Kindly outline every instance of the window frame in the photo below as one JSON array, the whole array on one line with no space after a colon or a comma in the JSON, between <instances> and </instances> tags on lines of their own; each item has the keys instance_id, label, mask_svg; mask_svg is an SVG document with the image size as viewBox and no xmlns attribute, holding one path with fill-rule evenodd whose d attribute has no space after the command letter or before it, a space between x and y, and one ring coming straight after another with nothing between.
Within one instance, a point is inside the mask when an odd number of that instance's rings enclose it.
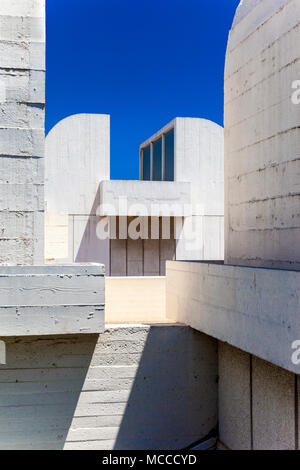
<instances>
[{"instance_id":1,"label":"window frame","mask_svg":"<svg viewBox=\"0 0 300 470\"><path fill-rule=\"evenodd\" d=\"M153 154L153 146L157 141L162 140L162 149L161 162L162 166L161 171L161 175L162 179L157 181L165 181L165 153L166 149L165 144L165 136L172 131L174 132L174 163L173 161L174 169L174 179L171 181L175 181L175 125L173 125L167 129L159 135L154 138L143 147L140 148L140 179L143 181L149 181L143 179L144 173L144 150L150 146L150 181L154 181L153 178L154 159Z\"/></svg>"}]
</instances>

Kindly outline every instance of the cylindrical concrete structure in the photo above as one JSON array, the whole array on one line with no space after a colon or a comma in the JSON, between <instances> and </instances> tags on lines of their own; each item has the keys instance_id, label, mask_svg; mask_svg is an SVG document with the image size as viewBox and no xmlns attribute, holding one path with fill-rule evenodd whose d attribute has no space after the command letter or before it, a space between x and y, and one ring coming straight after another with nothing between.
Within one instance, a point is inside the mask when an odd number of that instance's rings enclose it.
<instances>
[{"instance_id":1,"label":"cylindrical concrete structure","mask_svg":"<svg viewBox=\"0 0 300 470\"><path fill-rule=\"evenodd\" d=\"M228 42L225 76L225 263L237 265L296 269L300 268L300 129L299 125L300 109L297 103L297 82L300 78L300 0L243 0L238 8ZM219 343L219 421L220 439L228 448L242 450L283 450L299 448L299 377L262 359L259 347L252 348L254 356L223 343ZM259 324L266 339L287 355L291 354L293 347L272 332L274 324L281 332L287 324L292 336L296 339L298 330L289 323L288 305L298 290L293 284L294 291L287 299L286 306L279 307L274 294L268 305L262 300L270 291L273 275L282 275L284 281L278 286L279 298L283 298L280 288L285 292L284 283L292 272L260 270L261 274L266 276L262 289L258 288L259 269L253 276L253 286L248 290L244 287L244 298L239 304L235 303L246 318L251 318L251 323L239 332L239 340L245 333L250 340L257 341L260 335L254 324L258 315L263 314ZM256 297L250 302L246 300L250 291ZM246 276L253 270L239 268ZM276 319L276 311L280 311L281 319ZM243 281L243 275L239 272L239 281Z\"/></svg>"},{"instance_id":2,"label":"cylindrical concrete structure","mask_svg":"<svg viewBox=\"0 0 300 470\"><path fill-rule=\"evenodd\" d=\"M225 263L232 264L300 269L300 129L299 124L300 106L297 102L297 82L300 78L300 0L244 0L238 8L228 42L225 78Z\"/></svg>"}]
</instances>

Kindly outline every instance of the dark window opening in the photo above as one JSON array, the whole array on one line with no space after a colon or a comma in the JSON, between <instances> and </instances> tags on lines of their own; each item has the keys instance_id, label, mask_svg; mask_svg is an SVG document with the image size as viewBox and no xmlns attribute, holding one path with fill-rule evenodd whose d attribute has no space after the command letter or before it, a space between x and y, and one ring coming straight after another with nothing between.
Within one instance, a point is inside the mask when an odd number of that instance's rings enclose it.
<instances>
[{"instance_id":1,"label":"dark window opening","mask_svg":"<svg viewBox=\"0 0 300 470\"><path fill-rule=\"evenodd\" d=\"M151 171L151 149L149 145L148 147L144 148L142 154L143 163L142 165L143 171L143 175L142 179L146 181L150 181L151 177L150 173Z\"/></svg>"},{"instance_id":2,"label":"dark window opening","mask_svg":"<svg viewBox=\"0 0 300 470\"><path fill-rule=\"evenodd\" d=\"M162 138L160 138L160 139L154 142L153 145L153 181L161 181L162 179Z\"/></svg>"},{"instance_id":3,"label":"dark window opening","mask_svg":"<svg viewBox=\"0 0 300 470\"><path fill-rule=\"evenodd\" d=\"M174 181L174 129L173 129L166 134L165 135L165 157L164 180L167 181Z\"/></svg>"}]
</instances>

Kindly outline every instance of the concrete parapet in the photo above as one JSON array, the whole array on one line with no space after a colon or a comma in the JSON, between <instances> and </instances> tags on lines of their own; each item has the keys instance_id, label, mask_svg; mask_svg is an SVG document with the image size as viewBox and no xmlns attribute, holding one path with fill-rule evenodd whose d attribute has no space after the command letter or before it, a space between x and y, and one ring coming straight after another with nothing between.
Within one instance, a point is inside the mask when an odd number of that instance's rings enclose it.
<instances>
[{"instance_id":1,"label":"concrete parapet","mask_svg":"<svg viewBox=\"0 0 300 470\"><path fill-rule=\"evenodd\" d=\"M167 279L166 286L167 318L187 324L198 330L292 372L300 375L300 366L293 358L295 351L294 342L299 340L300 322L298 294L300 287L300 272L283 270L256 268L204 263L200 262L191 263L187 262L167 262Z\"/></svg>"},{"instance_id":2,"label":"concrete parapet","mask_svg":"<svg viewBox=\"0 0 300 470\"><path fill-rule=\"evenodd\" d=\"M72 266L37 266L29 267L16 266L0 268L0 336L4 337L17 336L38 336L45 335L101 333L104 328L104 267L100 265L76 265Z\"/></svg>"}]
</instances>

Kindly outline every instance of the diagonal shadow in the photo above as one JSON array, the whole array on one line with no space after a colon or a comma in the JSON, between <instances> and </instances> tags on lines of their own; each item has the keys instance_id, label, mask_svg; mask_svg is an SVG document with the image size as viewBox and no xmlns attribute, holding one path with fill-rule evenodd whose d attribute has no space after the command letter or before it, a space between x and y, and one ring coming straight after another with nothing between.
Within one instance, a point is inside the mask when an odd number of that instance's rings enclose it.
<instances>
[{"instance_id":1,"label":"diagonal shadow","mask_svg":"<svg viewBox=\"0 0 300 470\"><path fill-rule=\"evenodd\" d=\"M217 427L217 344L215 340L186 326L157 325L150 328L127 404L114 447L115 450L175 450L182 449L202 439Z\"/></svg>"},{"instance_id":2,"label":"diagonal shadow","mask_svg":"<svg viewBox=\"0 0 300 470\"><path fill-rule=\"evenodd\" d=\"M87 387L86 381L91 362L97 342L98 335L89 335L75 336L71 335L64 337L49 337L5 338L7 350L7 365L0 365L0 449L31 450L62 450L66 443L77 439L76 434L76 426L72 429L72 424L80 419L78 415L82 414L80 410L82 406L80 402L82 395Z\"/></svg>"}]
</instances>

